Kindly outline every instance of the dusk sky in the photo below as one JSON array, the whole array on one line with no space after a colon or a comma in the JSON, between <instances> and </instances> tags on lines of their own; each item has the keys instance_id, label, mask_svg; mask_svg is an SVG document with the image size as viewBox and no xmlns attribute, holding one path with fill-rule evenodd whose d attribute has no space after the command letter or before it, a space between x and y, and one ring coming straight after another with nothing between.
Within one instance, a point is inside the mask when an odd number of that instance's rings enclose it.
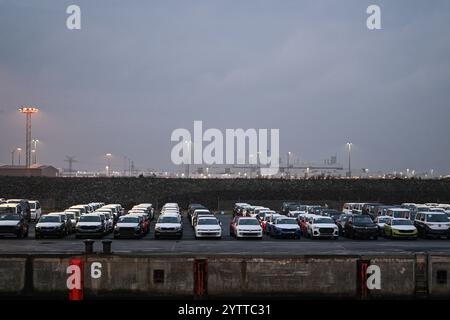
<instances>
[{"instance_id":1,"label":"dusk sky","mask_svg":"<svg viewBox=\"0 0 450 320\"><path fill-rule=\"evenodd\" d=\"M0 0L0 163L10 164L12 150L17 147L25 148L25 117L16 110L22 105L36 105L42 111L33 118L33 138L39 139L39 162L66 168L65 155L76 155L75 169L101 170L105 165L104 154L113 153L113 169L122 170L124 156L133 159L137 168L171 169L170 151L174 145L170 140L171 132L179 127L193 131L193 120L202 120L205 128L280 128L280 156L290 150L300 161L320 163L336 153L340 163L346 165L347 157L345 142L353 142L352 162L355 169L403 171L409 168L421 172L434 169L435 173L450 174L450 0L346 1L257 0L63 1ZM71 3L81 6L81 30L68 30L66 9ZM368 30L366 9L371 3L381 6L381 30Z\"/></svg>"}]
</instances>

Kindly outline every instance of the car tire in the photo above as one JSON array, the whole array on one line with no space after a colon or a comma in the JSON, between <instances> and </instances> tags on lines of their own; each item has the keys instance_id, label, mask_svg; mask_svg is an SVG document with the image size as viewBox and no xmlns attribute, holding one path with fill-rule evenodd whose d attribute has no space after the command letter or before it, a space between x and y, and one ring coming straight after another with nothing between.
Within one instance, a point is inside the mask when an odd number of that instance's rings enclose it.
<instances>
[{"instance_id":1,"label":"car tire","mask_svg":"<svg viewBox=\"0 0 450 320\"><path fill-rule=\"evenodd\" d=\"M79 235L75 235L76 240L77 239L80 239L82 237Z\"/></svg>"},{"instance_id":2,"label":"car tire","mask_svg":"<svg viewBox=\"0 0 450 320\"><path fill-rule=\"evenodd\" d=\"M373 236L373 238L374 240L378 240L378 236Z\"/></svg>"}]
</instances>

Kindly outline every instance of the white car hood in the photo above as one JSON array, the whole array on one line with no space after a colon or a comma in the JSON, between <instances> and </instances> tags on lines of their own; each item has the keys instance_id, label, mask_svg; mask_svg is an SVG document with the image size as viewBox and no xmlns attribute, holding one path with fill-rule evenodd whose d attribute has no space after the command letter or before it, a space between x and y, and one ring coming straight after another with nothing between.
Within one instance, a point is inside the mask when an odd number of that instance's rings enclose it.
<instances>
[{"instance_id":1,"label":"white car hood","mask_svg":"<svg viewBox=\"0 0 450 320\"><path fill-rule=\"evenodd\" d=\"M157 223L155 227L166 228L174 228L182 226L178 223Z\"/></svg>"},{"instance_id":2,"label":"white car hood","mask_svg":"<svg viewBox=\"0 0 450 320\"><path fill-rule=\"evenodd\" d=\"M117 223L117 225L119 228L122 227L137 227L138 225L138 223Z\"/></svg>"},{"instance_id":3,"label":"white car hood","mask_svg":"<svg viewBox=\"0 0 450 320\"><path fill-rule=\"evenodd\" d=\"M441 229L445 230L449 228L450 227L450 223L442 222L429 222L428 225L431 228L437 230L441 230Z\"/></svg>"},{"instance_id":4,"label":"white car hood","mask_svg":"<svg viewBox=\"0 0 450 320\"><path fill-rule=\"evenodd\" d=\"M3 221L0 221L0 226L15 226L21 221L13 220L7 220Z\"/></svg>"},{"instance_id":5,"label":"white car hood","mask_svg":"<svg viewBox=\"0 0 450 320\"><path fill-rule=\"evenodd\" d=\"M240 225L236 227L238 228L236 229L241 230L247 230L256 231L260 231L263 229L258 225Z\"/></svg>"},{"instance_id":6,"label":"white car hood","mask_svg":"<svg viewBox=\"0 0 450 320\"><path fill-rule=\"evenodd\" d=\"M41 222L43 223L38 223L37 222L36 227L56 227L61 225L61 223L57 222Z\"/></svg>"},{"instance_id":7,"label":"white car hood","mask_svg":"<svg viewBox=\"0 0 450 320\"><path fill-rule=\"evenodd\" d=\"M377 223L377 224L380 228L384 228L385 224L386 223Z\"/></svg>"},{"instance_id":8,"label":"white car hood","mask_svg":"<svg viewBox=\"0 0 450 320\"><path fill-rule=\"evenodd\" d=\"M220 226L216 225L197 225L196 228L198 230L220 230L221 228Z\"/></svg>"},{"instance_id":9,"label":"white car hood","mask_svg":"<svg viewBox=\"0 0 450 320\"><path fill-rule=\"evenodd\" d=\"M102 224L99 222L79 222L78 221L77 226L99 226Z\"/></svg>"},{"instance_id":10,"label":"white car hood","mask_svg":"<svg viewBox=\"0 0 450 320\"><path fill-rule=\"evenodd\" d=\"M279 224L275 225L275 226L281 229L299 229L299 226L298 225L290 224Z\"/></svg>"},{"instance_id":11,"label":"white car hood","mask_svg":"<svg viewBox=\"0 0 450 320\"><path fill-rule=\"evenodd\" d=\"M394 225L392 228L396 230L399 230L412 231L416 229L415 226L411 225Z\"/></svg>"},{"instance_id":12,"label":"white car hood","mask_svg":"<svg viewBox=\"0 0 450 320\"><path fill-rule=\"evenodd\" d=\"M319 224L314 224L313 227L316 228L337 228L337 225L333 223L321 223Z\"/></svg>"}]
</instances>

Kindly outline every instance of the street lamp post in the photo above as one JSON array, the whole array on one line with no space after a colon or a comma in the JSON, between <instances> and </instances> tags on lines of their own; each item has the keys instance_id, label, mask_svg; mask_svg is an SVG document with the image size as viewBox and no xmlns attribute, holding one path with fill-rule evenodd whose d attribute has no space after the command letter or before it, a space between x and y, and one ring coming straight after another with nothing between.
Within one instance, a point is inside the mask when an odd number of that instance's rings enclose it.
<instances>
[{"instance_id":1,"label":"street lamp post","mask_svg":"<svg viewBox=\"0 0 450 320\"><path fill-rule=\"evenodd\" d=\"M18 163L19 167L21 164L21 153L22 149L21 148L17 148L18 154Z\"/></svg>"},{"instance_id":2,"label":"street lamp post","mask_svg":"<svg viewBox=\"0 0 450 320\"><path fill-rule=\"evenodd\" d=\"M37 145L39 142L39 140L37 139L33 139L32 142L32 149L31 151L33 156L32 159L32 164L36 164L37 162Z\"/></svg>"},{"instance_id":3,"label":"street lamp post","mask_svg":"<svg viewBox=\"0 0 450 320\"><path fill-rule=\"evenodd\" d=\"M29 168L31 164L31 119L32 115L38 112L40 110L38 108L30 106L23 106L17 110L20 110L18 111L26 115L26 163L26 167Z\"/></svg>"},{"instance_id":4,"label":"street lamp post","mask_svg":"<svg viewBox=\"0 0 450 320\"><path fill-rule=\"evenodd\" d=\"M191 153L192 141L189 141L185 140L185 142L187 145L188 151L186 156L185 157L186 170L185 174L189 179L190 175L190 167L191 157L192 159Z\"/></svg>"},{"instance_id":5,"label":"street lamp post","mask_svg":"<svg viewBox=\"0 0 450 320\"><path fill-rule=\"evenodd\" d=\"M352 144L351 142L347 142L347 144L346 144L348 148L348 177L350 178L352 177L351 172L351 148Z\"/></svg>"},{"instance_id":6,"label":"street lamp post","mask_svg":"<svg viewBox=\"0 0 450 320\"><path fill-rule=\"evenodd\" d=\"M107 176L110 176L111 166L111 159L112 155L111 153L107 153L106 155L107 163Z\"/></svg>"}]
</instances>

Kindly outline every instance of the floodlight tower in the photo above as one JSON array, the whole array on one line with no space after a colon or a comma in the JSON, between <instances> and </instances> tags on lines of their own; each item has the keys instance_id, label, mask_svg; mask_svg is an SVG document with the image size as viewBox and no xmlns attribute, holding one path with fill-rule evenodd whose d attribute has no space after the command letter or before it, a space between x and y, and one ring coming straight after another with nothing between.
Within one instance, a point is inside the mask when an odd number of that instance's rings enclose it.
<instances>
[{"instance_id":1,"label":"floodlight tower","mask_svg":"<svg viewBox=\"0 0 450 320\"><path fill-rule=\"evenodd\" d=\"M31 163L31 118L32 114L36 113L40 110L38 108L30 106L23 106L17 110L20 110L18 111L25 114L26 116L26 167L29 168Z\"/></svg>"}]
</instances>

